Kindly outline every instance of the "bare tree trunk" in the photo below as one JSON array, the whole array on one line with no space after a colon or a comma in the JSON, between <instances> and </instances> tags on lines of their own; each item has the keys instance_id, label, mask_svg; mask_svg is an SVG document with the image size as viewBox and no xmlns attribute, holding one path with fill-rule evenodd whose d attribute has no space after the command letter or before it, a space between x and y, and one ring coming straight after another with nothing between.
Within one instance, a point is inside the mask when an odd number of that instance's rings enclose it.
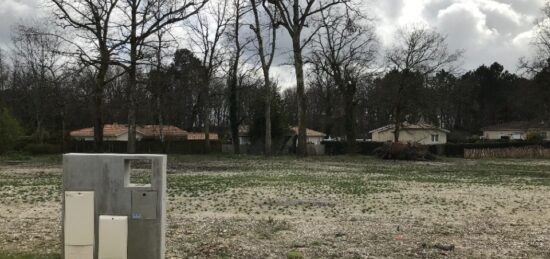
<instances>
[{"instance_id":1,"label":"bare tree trunk","mask_svg":"<svg viewBox=\"0 0 550 259\"><path fill-rule=\"evenodd\" d=\"M325 99L326 103L325 110L325 133L329 136L333 135L332 133L334 125L333 118L332 119L333 113L333 108L331 102L331 96L332 94L330 90L328 85L327 84L326 90L326 94Z\"/></svg>"},{"instance_id":2,"label":"bare tree trunk","mask_svg":"<svg viewBox=\"0 0 550 259\"><path fill-rule=\"evenodd\" d=\"M298 140L297 155L301 157L307 157L306 120L306 112L305 91L305 87L303 65L303 59L301 51L301 45L299 37L294 37L293 42L294 62L296 75L297 85L297 92L298 114Z\"/></svg>"},{"instance_id":3,"label":"bare tree trunk","mask_svg":"<svg viewBox=\"0 0 550 259\"><path fill-rule=\"evenodd\" d=\"M394 117L395 115L394 122L394 141L395 143L399 142L401 126L401 122L402 123L400 118L401 116L401 107L397 106L395 109Z\"/></svg>"},{"instance_id":4,"label":"bare tree trunk","mask_svg":"<svg viewBox=\"0 0 550 259\"><path fill-rule=\"evenodd\" d=\"M230 124L231 132L234 154L240 154L240 149L239 128L238 107L237 78L237 74L236 70L238 65L234 65L239 61L233 61L235 62L231 71L229 82L229 89L230 93L229 100L229 106Z\"/></svg>"},{"instance_id":5,"label":"bare tree trunk","mask_svg":"<svg viewBox=\"0 0 550 259\"><path fill-rule=\"evenodd\" d=\"M356 129L355 124L355 108L356 106L354 100L353 102L353 97L352 95L350 99L349 93L346 99L345 110L346 115L345 118L346 137L347 145L347 153L349 154L353 154L357 152L355 140L357 138L355 130Z\"/></svg>"},{"instance_id":6,"label":"bare tree trunk","mask_svg":"<svg viewBox=\"0 0 550 259\"><path fill-rule=\"evenodd\" d=\"M156 101L157 109L157 114L159 126L159 137L163 147L163 150L166 151L165 148L164 144L165 140L164 134L162 108L162 88L158 86L156 88L157 92ZM162 33L160 30L157 34L158 40L157 52L156 53L157 65L156 63L157 74L161 75L162 65Z\"/></svg>"},{"instance_id":7,"label":"bare tree trunk","mask_svg":"<svg viewBox=\"0 0 550 259\"><path fill-rule=\"evenodd\" d=\"M165 142L164 131L163 126L164 126L163 122L162 109L161 99L159 95L158 95L156 99L156 103L158 108L158 112L157 116L159 124L159 136L161 143L163 143Z\"/></svg>"},{"instance_id":8,"label":"bare tree trunk","mask_svg":"<svg viewBox=\"0 0 550 259\"><path fill-rule=\"evenodd\" d=\"M107 72L107 66L104 64L102 64L98 72L96 79L96 85L94 91L94 109L95 107L94 115L95 119L94 122L94 152L98 153L103 152L103 140L104 136L103 131L104 124L103 117L103 98L105 83L105 79Z\"/></svg>"},{"instance_id":9,"label":"bare tree trunk","mask_svg":"<svg viewBox=\"0 0 550 259\"><path fill-rule=\"evenodd\" d=\"M348 89L348 92L345 93L345 125L347 145L347 154L353 154L357 152L356 147L356 103L354 99L355 91ZM347 86L350 87L352 86Z\"/></svg>"},{"instance_id":10,"label":"bare tree trunk","mask_svg":"<svg viewBox=\"0 0 550 259\"><path fill-rule=\"evenodd\" d=\"M265 100L265 141L264 152L266 156L270 156L272 153L272 148L271 115L271 84L269 76L269 71L265 69L264 68Z\"/></svg>"},{"instance_id":11,"label":"bare tree trunk","mask_svg":"<svg viewBox=\"0 0 550 259\"><path fill-rule=\"evenodd\" d=\"M241 16L241 10L240 1L237 0L234 4L235 4L235 11L236 13L235 18L234 31L235 55L232 66L230 70L229 81L229 88L230 92L229 101L229 106L230 124L234 154L240 154L239 124L240 124L239 118L238 105L238 85L239 83L238 74L241 51L241 45L239 39L240 20Z\"/></svg>"},{"instance_id":12,"label":"bare tree trunk","mask_svg":"<svg viewBox=\"0 0 550 259\"><path fill-rule=\"evenodd\" d=\"M276 47L277 30L275 24L274 26L275 19L267 6L264 5L264 9L267 13L270 19L270 23L272 36L271 41L271 51L268 58L267 58L264 45L264 39L261 28L260 17L257 7L256 0L251 0L251 4L255 22L253 28L254 33L256 34L256 38L258 42L258 52L262 66L262 70L264 75L265 103L265 124L264 153L267 157L272 155L272 135L271 112L271 103L272 89L269 72L272 64Z\"/></svg>"},{"instance_id":13,"label":"bare tree trunk","mask_svg":"<svg viewBox=\"0 0 550 259\"><path fill-rule=\"evenodd\" d=\"M134 94L134 87L136 84L136 80L131 78L136 74L135 70L131 69L130 68L129 73L130 77L128 81L128 135L127 152L131 154L136 153L136 106Z\"/></svg>"},{"instance_id":14,"label":"bare tree trunk","mask_svg":"<svg viewBox=\"0 0 550 259\"><path fill-rule=\"evenodd\" d=\"M128 84L127 88L128 106L128 132L127 153L131 154L136 152L136 109L135 96L134 92L137 86L137 46L137 3L134 1L132 1L131 15L130 50L130 63L128 69Z\"/></svg>"},{"instance_id":15,"label":"bare tree trunk","mask_svg":"<svg viewBox=\"0 0 550 259\"><path fill-rule=\"evenodd\" d=\"M42 120L38 118L37 119L37 127L36 131L38 135L38 141L41 145L44 141L44 136L42 126Z\"/></svg>"},{"instance_id":16,"label":"bare tree trunk","mask_svg":"<svg viewBox=\"0 0 550 259\"><path fill-rule=\"evenodd\" d=\"M202 111L203 129L205 136L204 150L206 154L210 153L211 148L210 141L210 135L209 137L210 131L209 110L209 87L210 87L209 83L209 79L206 84L206 89L204 89L203 94L204 106Z\"/></svg>"},{"instance_id":17,"label":"bare tree trunk","mask_svg":"<svg viewBox=\"0 0 550 259\"><path fill-rule=\"evenodd\" d=\"M398 89L398 93L396 97L397 101L394 110L394 141L395 143L399 142L400 136L400 132L402 123L401 119L402 111L402 98L403 92L405 89L406 76L408 75L408 71L404 71L404 72L401 76Z\"/></svg>"},{"instance_id":18,"label":"bare tree trunk","mask_svg":"<svg viewBox=\"0 0 550 259\"><path fill-rule=\"evenodd\" d=\"M103 107L103 100L102 96L97 93L95 94L94 101L95 110L94 131L94 151L97 153L103 152L103 129L104 125L102 113ZM96 88L96 92L99 91Z\"/></svg>"},{"instance_id":19,"label":"bare tree trunk","mask_svg":"<svg viewBox=\"0 0 550 259\"><path fill-rule=\"evenodd\" d=\"M66 122L65 113L66 115L65 109L65 105L63 105L61 115L61 126L62 130L61 134L62 140L62 151L63 153L67 152L66 143L66 131L65 120Z\"/></svg>"}]
</instances>

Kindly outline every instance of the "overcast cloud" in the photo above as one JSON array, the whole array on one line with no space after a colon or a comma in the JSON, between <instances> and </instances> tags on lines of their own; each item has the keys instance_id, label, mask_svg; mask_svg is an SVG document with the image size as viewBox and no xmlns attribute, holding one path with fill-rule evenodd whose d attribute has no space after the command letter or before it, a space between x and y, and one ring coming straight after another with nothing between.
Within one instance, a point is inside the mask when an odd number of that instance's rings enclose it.
<instances>
[{"instance_id":1,"label":"overcast cloud","mask_svg":"<svg viewBox=\"0 0 550 259\"><path fill-rule=\"evenodd\" d=\"M39 16L42 12L39 4L40 0L0 0L0 47L7 48L11 40L10 32L13 25L19 23L23 23L27 22L34 17Z\"/></svg>"},{"instance_id":2,"label":"overcast cloud","mask_svg":"<svg viewBox=\"0 0 550 259\"><path fill-rule=\"evenodd\" d=\"M448 42L451 49L465 49L463 68L467 70L475 68L482 64L490 64L496 61L504 65L506 69L516 72L517 62L520 57L532 55L532 49L529 44L536 19L540 16L544 0L371 0L365 2L365 11L376 19L377 32L384 47L391 46L396 31L401 27L413 24L424 24L448 36ZM45 9L40 7L39 0L0 0L0 46L8 46L10 39L10 28L17 22L23 22L38 16ZM289 73L290 68L278 67L274 72L280 75L279 82L285 85L294 83ZM288 53L282 55L288 56Z\"/></svg>"},{"instance_id":3,"label":"overcast cloud","mask_svg":"<svg viewBox=\"0 0 550 259\"><path fill-rule=\"evenodd\" d=\"M545 0L404 0L375 0L372 13L378 16L378 32L385 46L389 46L397 28L417 23L425 24L448 36L448 44L453 49L465 49L464 64L464 69L473 69L482 64L489 64L496 61L503 64L508 69L512 71L516 70L518 59L523 56L528 56L532 54L530 45L532 32L535 23L540 14Z\"/></svg>"}]
</instances>

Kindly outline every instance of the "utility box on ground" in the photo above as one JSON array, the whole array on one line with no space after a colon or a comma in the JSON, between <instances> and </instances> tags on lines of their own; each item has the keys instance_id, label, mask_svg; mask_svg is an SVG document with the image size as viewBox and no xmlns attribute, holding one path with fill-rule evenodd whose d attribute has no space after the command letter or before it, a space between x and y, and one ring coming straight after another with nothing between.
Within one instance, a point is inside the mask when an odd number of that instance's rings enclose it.
<instances>
[{"instance_id":1,"label":"utility box on ground","mask_svg":"<svg viewBox=\"0 0 550 259\"><path fill-rule=\"evenodd\" d=\"M95 154L65 154L63 158L63 184L64 188L63 211L63 254L66 259L101 259L105 258L158 259L165 257L166 199L166 155ZM140 168L135 176L132 164L138 163Z\"/></svg>"}]
</instances>

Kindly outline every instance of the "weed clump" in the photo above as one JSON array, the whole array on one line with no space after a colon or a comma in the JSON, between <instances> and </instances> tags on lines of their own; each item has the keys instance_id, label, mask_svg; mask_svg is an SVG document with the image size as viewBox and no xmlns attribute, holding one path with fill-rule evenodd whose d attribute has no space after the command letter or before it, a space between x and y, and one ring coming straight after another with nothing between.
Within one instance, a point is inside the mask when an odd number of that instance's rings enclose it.
<instances>
[{"instance_id":1,"label":"weed clump","mask_svg":"<svg viewBox=\"0 0 550 259\"><path fill-rule=\"evenodd\" d=\"M435 160L436 158L428 149L427 147L422 145L410 143L406 144L398 142L396 143L388 143L383 146L376 149L375 152L376 156L382 159L389 160L391 159L396 160L423 161L430 160Z\"/></svg>"},{"instance_id":2,"label":"weed clump","mask_svg":"<svg viewBox=\"0 0 550 259\"><path fill-rule=\"evenodd\" d=\"M304 258L302 254L303 253L301 253L297 251L292 251L287 253L287 259L302 259Z\"/></svg>"}]
</instances>

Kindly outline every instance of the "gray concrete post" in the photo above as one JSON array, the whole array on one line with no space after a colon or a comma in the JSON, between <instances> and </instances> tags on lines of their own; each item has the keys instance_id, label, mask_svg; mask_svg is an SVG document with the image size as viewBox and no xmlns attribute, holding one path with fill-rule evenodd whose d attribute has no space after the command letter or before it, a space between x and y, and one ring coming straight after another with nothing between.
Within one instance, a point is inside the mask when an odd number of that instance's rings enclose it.
<instances>
[{"instance_id":1,"label":"gray concrete post","mask_svg":"<svg viewBox=\"0 0 550 259\"><path fill-rule=\"evenodd\" d=\"M165 155L98 154L65 154L63 158L63 185L66 192L74 191L79 192L94 191L94 239L93 258L98 259L98 228L100 215L127 216L128 222L128 229L127 258L134 259L162 259L165 255L166 203L166 166L167 160ZM132 160L150 160L152 165L151 184L146 186L130 182L130 164ZM63 203L63 211L65 211L65 197ZM66 244L64 234L62 244ZM64 229L66 224L62 224Z\"/></svg>"}]
</instances>

